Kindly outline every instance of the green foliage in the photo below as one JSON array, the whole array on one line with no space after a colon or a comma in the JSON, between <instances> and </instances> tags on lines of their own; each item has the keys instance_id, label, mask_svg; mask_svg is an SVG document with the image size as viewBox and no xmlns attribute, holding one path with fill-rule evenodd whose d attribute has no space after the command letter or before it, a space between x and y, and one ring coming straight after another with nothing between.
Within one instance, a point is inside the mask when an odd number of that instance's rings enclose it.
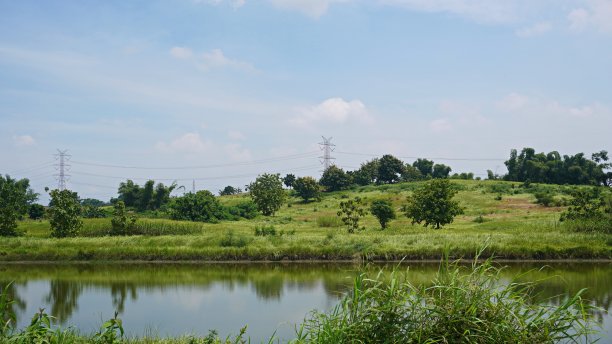
<instances>
[{"instance_id":1,"label":"green foliage","mask_svg":"<svg viewBox=\"0 0 612 344\"><path fill-rule=\"evenodd\" d=\"M28 208L28 214L29 218L34 220L38 220L43 218L45 214L45 210L44 206L34 203L36 204L31 204Z\"/></svg>"},{"instance_id":2,"label":"green foliage","mask_svg":"<svg viewBox=\"0 0 612 344\"><path fill-rule=\"evenodd\" d=\"M26 214L28 210L28 206L37 199L37 194L33 193L29 187L29 179L14 180L7 175L5 176L0 175L0 236L16 236L21 234L17 229L17 220Z\"/></svg>"},{"instance_id":3,"label":"green foliage","mask_svg":"<svg viewBox=\"0 0 612 344\"><path fill-rule=\"evenodd\" d=\"M579 153L573 156L569 155L561 156L558 152L554 151L547 154L543 153L535 153L534 148L523 148L519 155L516 149L511 150L510 157L505 163L509 173L503 178L506 180L523 182L528 181L535 183L540 183L586 185L607 185L607 174L603 171L609 167L607 154L606 150L592 155L592 160L586 158L584 153Z\"/></svg>"},{"instance_id":4,"label":"green foliage","mask_svg":"<svg viewBox=\"0 0 612 344\"><path fill-rule=\"evenodd\" d=\"M108 205L105 202L97 199L89 198L85 198L87 199L82 199L80 202L82 206L103 207L102 206Z\"/></svg>"},{"instance_id":5,"label":"green foliage","mask_svg":"<svg viewBox=\"0 0 612 344\"><path fill-rule=\"evenodd\" d=\"M470 180L474 180L474 174L471 172L467 173L463 172L459 174L456 173L454 174L449 178L453 179Z\"/></svg>"},{"instance_id":6,"label":"green foliage","mask_svg":"<svg viewBox=\"0 0 612 344\"><path fill-rule=\"evenodd\" d=\"M76 192L72 192L69 190L57 190L57 189L50 192L51 199L50 203L51 205L48 210L49 220L51 227L51 236L56 238L71 237L77 236L82 226L82 221L79 217L81 212L81 207Z\"/></svg>"},{"instance_id":7,"label":"green foliage","mask_svg":"<svg viewBox=\"0 0 612 344\"><path fill-rule=\"evenodd\" d=\"M279 174L263 174L258 176L254 182L249 185L249 192L251 197L261 212L266 216L274 215L280 208L285 200L286 196L285 192L282 187L282 183Z\"/></svg>"},{"instance_id":8,"label":"green foliage","mask_svg":"<svg viewBox=\"0 0 612 344\"><path fill-rule=\"evenodd\" d=\"M379 159L377 158L370 161L361 164L360 168L352 174L353 180L356 184L364 186L372 184L376 182L378 178L379 166Z\"/></svg>"},{"instance_id":9,"label":"green foliage","mask_svg":"<svg viewBox=\"0 0 612 344\"><path fill-rule=\"evenodd\" d=\"M372 203L370 207L370 211L378 220L380 224L382 229L387 228L388 223L391 220L396 218L396 214L394 209L392 206L391 202L384 200L377 200Z\"/></svg>"},{"instance_id":10,"label":"green foliage","mask_svg":"<svg viewBox=\"0 0 612 344\"><path fill-rule=\"evenodd\" d=\"M132 235L135 225L137 218L133 215L128 215L125 205L123 201L118 201L114 206L113 217L111 220L111 228L110 235Z\"/></svg>"},{"instance_id":11,"label":"green foliage","mask_svg":"<svg viewBox=\"0 0 612 344\"><path fill-rule=\"evenodd\" d=\"M347 228L348 233L353 233L357 230L364 230L366 227L359 227L359 223L360 219L364 217L367 213L363 207L363 203L360 197L353 198L355 199L340 202L340 210L336 213L341 219Z\"/></svg>"},{"instance_id":12,"label":"green foliage","mask_svg":"<svg viewBox=\"0 0 612 344\"><path fill-rule=\"evenodd\" d=\"M225 216L229 219L234 219L236 220L240 218L249 219L253 219L258 216L258 211L257 206L254 202L249 200L249 201L242 202L230 207L226 207L226 212L229 213L229 216Z\"/></svg>"},{"instance_id":13,"label":"green foliage","mask_svg":"<svg viewBox=\"0 0 612 344\"><path fill-rule=\"evenodd\" d=\"M452 169L450 167L443 164L436 164L433 166L432 177L433 178L448 178L449 175Z\"/></svg>"},{"instance_id":14,"label":"green foliage","mask_svg":"<svg viewBox=\"0 0 612 344\"><path fill-rule=\"evenodd\" d=\"M554 202L554 194L548 191L541 191L534 193L534 195L536 199L536 203L547 207L551 206Z\"/></svg>"},{"instance_id":15,"label":"green foliage","mask_svg":"<svg viewBox=\"0 0 612 344\"><path fill-rule=\"evenodd\" d=\"M16 315L14 311L12 306L15 302L10 298L9 290L11 289L13 283L10 283L5 286L0 286L0 340L4 337L9 335L14 329L16 322Z\"/></svg>"},{"instance_id":16,"label":"green foliage","mask_svg":"<svg viewBox=\"0 0 612 344\"><path fill-rule=\"evenodd\" d=\"M222 196L234 195L242 193L242 190L239 188L235 188L232 186L226 186L224 189L219 191L219 195Z\"/></svg>"},{"instance_id":17,"label":"green foliage","mask_svg":"<svg viewBox=\"0 0 612 344\"><path fill-rule=\"evenodd\" d=\"M107 214L98 206L87 205L83 205L85 206L82 206L82 217L85 218L102 218L106 217ZM123 201L118 201L121 202Z\"/></svg>"},{"instance_id":18,"label":"green foliage","mask_svg":"<svg viewBox=\"0 0 612 344\"><path fill-rule=\"evenodd\" d=\"M220 242L221 247L235 247L240 248L244 247L248 245L250 241L244 236L239 234L234 234L236 233L232 230L228 230L223 237Z\"/></svg>"},{"instance_id":19,"label":"green foliage","mask_svg":"<svg viewBox=\"0 0 612 344\"><path fill-rule=\"evenodd\" d=\"M330 192L344 190L349 188L352 183L351 178L343 169L338 167L334 165L332 165L324 171L319 183L324 187L326 191Z\"/></svg>"},{"instance_id":20,"label":"green foliage","mask_svg":"<svg viewBox=\"0 0 612 344\"><path fill-rule=\"evenodd\" d=\"M114 317L103 323L98 333L94 337L95 343L106 344L118 344L123 342L124 331L123 326L122 320L118 318L118 312L115 312Z\"/></svg>"},{"instance_id":21,"label":"green foliage","mask_svg":"<svg viewBox=\"0 0 612 344\"><path fill-rule=\"evenodd\" d=\"M292 188L296 179L296 176L292 174L288 174L282 179L285 186L289 188Z\"/></svg>"},{"instance_id":22,"label":"green foliage","mask_svg":"<svg viewBox=\"0 0 612 344\"><path fill-rule=\"evenodd\" d=\"M319 200L321 196L321 190L320 186L314 178L308 176L306 177L301 177L296 179L294 183L294 189L297 195L301 197L305 203L312 199Z\"/></svg>"},{"instance_id":23,"label":"green foliage","mask_svg":"<svg viewBox=\"0 0 612 344\"><path fill-rule=\"evenodd\" d=\"M157 219L139 218L128 231L129 235L157 236L168 235L193 235L202 233L204 224L200 222L183 221L179 221L164 219ZM112 235L112 219L92 219L83 222L85 223L79 233L80 237L102 237ZM127 217L128 225L130 224L130 216Z\"/></svg>"},{"instance_id":24,"label":"green foliage","mask_svg":"<svg viewBox=\"0 0 612 344\"><path fill-rule=\"evenodd\" d=\"M140 211L151 210L156 210L169 203L171 192L177 188L176 182L166 187L163 183L159 183L155 186L154 180L148 180L142 188L131 180L126 180L128 181L120 183L118 190L119 195L118 199L124 202L126 207L135 208Z\"/></svg>"},{"instance_id":25,"label":"green foliage","mask_svg":"<svg viewBox=\"0 0 612 344\"><path fill-rule=\"evenodd\" d=\"M412 219L412 224L424 222L424 226L435 225L436 230L444 225L452 222L455 216L464 213L458 202L452 200L453 196L457 193L448 179L433 179L415 191L411 197L408 197L408 203L404 208L404 212L407 217Z\"/></svg>"},{"instance_id":26,"label":"green foliage","mask_svg":"<svg viewBox=\"0 0 612 344\"><path fill-rule=\"evenodd\" d=\"M272 225L264 225L260 226L255 227L255 236L276 236L277 232L274 226Z\"/></svg>"},{"instance_id":27,"label":"green foliage","mask_svg":"<svg viewBox=\"0 0 612 344\"><path fill-rule=\"evenodd\" d=\"M402 176L404 173L404 163L397 158L388 154L381 157L378 164L377 182L385 184L395 183L400 181Z\"/></svg>"},{"instance_id":28,"label":"green foliage","mask_svg":"<svg viewBox=\"0 0 612 344\"><path fill-rule=\"evenodd\" d=\"M404 170L402 176L402 181L406 181L408 182L421 180L425 178L417 168L409 164L404 165Z\"/></svg>"},{"instance_id":29,"label":"green foliage","mask_svg":"<svg viewBox=\"0 0 612 344\"><path fill-rule=\"evenodd\" d=\"M415 161L414 161L412 166L419 170L422 176L428 177L427 176L432 176L433 170L434 162L430 160L420 158Z\"/></svg>"},{"instance_id":30,"label":"green foliage","mask_svg":"<svg viewBox=\"0 0 612 344\"><path fill-rule=\"evenodd\" d=\"M195 193L188 193L183 196L174 198L169 206L170 213L170 217L175 220L183 220L215 223L225 218L225 213L223 208L216 197L210 192L206 190L202 190Z\"/></svg>"},{"instance_id":31,"label":"green foliage","mask_svg":"<svg viewBox=\"0 0 612 344\"><path fill-rule=\"evenodd\" d=\"M470 269L457 263L443 262L431 286L416 286L407 281L407 273L393 271L387 276L381 271L376 278L367 278L365 274L360 274L354 281L352 288L343 298L339 304L328 313L313 312L297 331L296 344L307 343L331 344L358 343L479 343L486 344L509 343L569 343L588 342L596 324L588 317L589 303L582 300L583 289L571 298L559 298L560 304L556 306L547 306L531 302L534 284L514 282L506 283L501 280L500 270L494 267L491 260L481 263L474 261Z\"/></svg>"},{"instance_id":32,"label":"green foliage","mask_svg":"<svg viewBox=\"0 0 612 344\"><path fill-rule=\"evenodd\" d=\"M601 194L601 188L592 188L588 189L584 188L575 190L572 193L572 198L570 202L570 206L568 208L561 216L561 221L568 220L578 220L593 219L602 217L604 213L604 200Z\"/></svg>"}]
</instances>

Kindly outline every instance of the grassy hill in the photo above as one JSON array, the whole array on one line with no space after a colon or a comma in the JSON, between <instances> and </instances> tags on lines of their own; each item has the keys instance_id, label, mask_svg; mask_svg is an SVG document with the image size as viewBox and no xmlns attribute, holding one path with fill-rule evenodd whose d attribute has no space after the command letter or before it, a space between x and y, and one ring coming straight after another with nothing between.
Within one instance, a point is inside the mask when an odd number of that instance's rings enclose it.
<instances>
[{"instance_id":1,"label":"grassy hill","mask_svg":"<svg viewBox=\"0 0 612 344\"><path fill-rule=\"evenodd\" d=\"M485 254L507 259L612 259L612 235L599 233L579 233L568 230L559 220L563 206L546 207L535 203L534 192L546 190L554 194L554 204L565 205L570 190L575 187L551 185L533 185L526 189L519 183L496 181L455 181L459 192L456 197L465 211L453 223L438 230L411 224L409 219L401 214L400 209L409 194L422 183L417 182L388 185L359 187L352 190L325 194L321 202L303 203L297 198L291 198L274 217L259 216L253 220L225 221L215 224L173 221L165 219L140 218L137 223L140 235L121 237L96 236L110 227L110 219L85 219L81 237L64 239L49 239L49 222L23 221L20 225L27 235L16 238L4 238L0 244L0 261L120 260L355 260L439 259L446 248L453 257L470 258L487 241L489 245ZM360 196L367 203L377 199L391 200L398 213L398 219L391 222L389 229L381 230L377 220L371 215L366 216L363 223L367 229L350 235L336 216L341 200ZM228 205L243 201L249 195L221 196L221 202ZM273 228L274 235L255 235L256 229Z\"/></svg>"}]
</instances>

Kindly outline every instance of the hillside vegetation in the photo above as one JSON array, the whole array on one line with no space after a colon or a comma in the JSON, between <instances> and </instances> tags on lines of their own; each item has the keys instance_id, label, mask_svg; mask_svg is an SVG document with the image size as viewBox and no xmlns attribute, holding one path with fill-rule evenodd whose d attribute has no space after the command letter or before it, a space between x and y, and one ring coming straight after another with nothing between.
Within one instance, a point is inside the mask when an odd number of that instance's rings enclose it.
<instances>
[{"instance_id":1,"label":"hillside vegetation","mask_svg":"<svg viewBox=\"0 0 612 344\"><path fill-rule=\"evenodd\" d=\"M111 226L111 218L85 219L80 237L59 239L50 238L50 224L46 221L21 221L18 228L26 232L25 236L3 239L0 245L0 259L4 261L114 260L355 260L439 259L445 247L452 256L468 258L486 241L490 244L483 254L508 259L612 259L612 235L605 233L576 232L558 220L564 207L570 197L568 193L577 188L589 188L585 186L532 185L525 187L519 183L497 181L452 181L459 191L456 198L465 211L450 224L437 230L414 224L400 212L411 192L420 186L421 182L359 187L348 191L326 193L321 201L306 203L295 197L289 198L275 216L208 223L139 218L136 223L136 236L105 236ZM349 234L336 214L342 201L358 196L366 203L381 199L390 201L400 215L383 230L375 217L369 214L361 220L365 230ZM223 205L240 204L247 199L247 194L219 197ZM546 191L553 199L551 206L536 204L535 191Z\"/></svg>"}]
</instances>

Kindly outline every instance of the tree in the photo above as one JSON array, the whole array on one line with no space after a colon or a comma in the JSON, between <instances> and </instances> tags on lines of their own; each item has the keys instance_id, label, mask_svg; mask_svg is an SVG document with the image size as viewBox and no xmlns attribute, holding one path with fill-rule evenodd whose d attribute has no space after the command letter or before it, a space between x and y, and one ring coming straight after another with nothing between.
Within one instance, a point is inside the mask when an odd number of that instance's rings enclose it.
<instances>
[{"instance_id":1,"label":"tree","mask_svg":"<svg viewBox=\"0 0 612 344\"><path fill-rule=\"evenodd\" d=\"M341 219L346 226L348 233L354 233L355 230L364 230L366 227L359 227L359 223L360 219L364 217L367 213L363 206L361 198L357 197L352 200L342 201L340 204L340 211L337 212L337 214Z\"/></svg>"},{"instance_id":2,"label":"tree","mask_svg":"<svg viewBox=\"0 0 612 344\"><path fill-rule=\"evenodd\" d=\"M50 194L51 198L49 210L49 219L51 227L51 236L56 238L73 237L77 235L82 226L82 221L79 217L81 212L81 207L76 193L69 190L57 190L51 190Z\"/></svg>"},{"instance_id":3,"label":"tree","mask_svg":"<svg viewBox=\"0 0 612 344\"><path fill-rule=\"evenodd\" d=\"M214 223L225 218L223 207L215 196L210 192L206 190L202 190L195 193L188 193L183 196L174 198L169 205L170 211L170 217L175 220L184 220L191 221L210 222Z\"/></svg>"},{"instance_id":4,"label":"tree","mask_svg":"<svg viewBox=\"0 0 612 344\"><path fill-rule=\"evenodd\" d=\"M219 191L219 195L221 196L234 195L239 194L243 191L239 188L235 188L231 186L226 186L224 189Z\"/></svg>"},{"instance_id":5,"label":"tree","mask_svg":"<svg viewBox=\"0 0 612 344\"><path fill-rule=\"evenodd\" d=\"M449 174L451 171L451 167L447 166L443 164L435 164L433 167L432 177L435 178L448 178Z\"/></svg>"},{"instance_id":6,"label":"tree","mask_svg":"<svg viewBox=\"0 0 612 344\"><path fill-rule=\"evenodd\" d=\"M413 167L417 168L421 174L425 177L430 176L433 172L433 168L434 162L430 160L418 158L414 163L413 161Z\"/></svg>"},{"instance_id":7,"label":"tree","mask_svg":"<svg viewBox=\"0 0 612 344\"><path fill-rule=\"evenodd\" d=\"M343 169L338 167L333 164L324 171L319 183L326 188L324 189L329 192L343 190L349 188L351 184L351 178Z\"/></svg>"},{"instance_id":8,"label":"tree","mask_svg":"<svg viewBox=\"0 0 612 344\"><path fill-rule=\"evenodd\" d=\"M378 178L379 163L379 159L377 158L372 160L365 163L362 163L360 169L359 169L353 173L353 181L359 185L363 186L372 184L376 182Z\"/></svg>"},{"instance_id":9,"label":"tree","mask_svg":"<svg viewBox=\"0 0 612 344\"><path fill-rule=\"evenodd\" d=\"M144 211L152 208L153 205L154 189L155 182L152 180L148 180L144 185L139 195L139 199L137 205L139 211Z\"/></svg>"},{"instance_id":10,"label":"tree","mask_svg":"<svg viewBox=\"0 0 612 344\"><path fill-rule=\"evenodd\" d=\"M39 204L31 204L28 209L28 215L30 219L36 220L41 219L43 218L45 213L45 207Z\"/></svg>"},{"instance_id":11,"label":"tree","mask_svg":"<svg viewBox=\"0 0 612 344\"><path fill-rule=\"evenodd\" d=\"M80 200L81 205L84 206L88 206L99 207L107 205L105 202L97 199L90 198L87 198Z\"/></svg>"},{"instance_id":12,"label":"tree","mask_svg":"<svg viewBox=\"0 0 612 344\"><path fill-rule=\"evenodd\" d=\"M390 221L391 220L396 218L396 213L392 206L391 202L384 200L377 200L372 203L370 207L370 211L378 220L380 224L382 229L385 229Z\"/></svg>"},{"instance_id":13,"label":"tree","mask_svg":"<svg viewBox=\"0 0 612 344\"><path fill-rule=\"evenodd\" d=\"M83 218L102 218L106 217L106 213L99 207L90 205L84 205L86 206L82 206L82 210L81 214Z\"/></svg>"},{"instance_id":14,"label":"tree","mask_svg":"<svg viewBox=\"0 0 612 344\"><path fill-rule=\"evenodd\" d=\"M382 183L395 183L400 181L401 177L404 172L404 163L399 159L391 155L387 154L382 157L379 161L378 167L377 182Z\"/></svg>"},{"instance_id":15,"label":"tree","mask_svg":"<svg viewBox=\"0 0 612 344\"><path fill-rule=\"evenodd\" d=\"M36 200L38 195L32 192L29 186L29 179L24 179L18 180L10 178L8 175L4 176L0 175L0 236L16 236L20 234L17 230L17 220L21 218L27 213L29 205Z\"/></svg>"},{"instance_id":16,"label":"tree","mask_svg":"<svg viewBox=\"0 0 612 344\"><path fill-rule=\"evenodd\" d=\"M419 170L415 167L409 164L405 164L404 169L402 176L402 181L415 181L423 179L424 177Z\"/></svg>"},{"instance_id":17,"label":"tree","mask_svg":"<svg viewBox=\"0 0 612 344\"><path fill-rule=\"evenodd\" d=\"M433 179L420 188L416 190L412 196L408 198L408 203L404 208L404 212L407 217L412 219L412 223L420 223L424 222L424 226L435 225L436 230L444 225L452 222L455 216L464 213L458 202L452 200L453 196L457 193L448 179Z\"/></svg>"},{"instance_id":18,"label":"tree","mask_svg":"<svg viewBox=\"0 0 612 344\"><path fill-rule=\"evenodd\" d=\"M296 180L296 176L292 174L288 174L283 178L283 182L285 186L289 188L293 188L294 184Z\"/></svg>"},{"instance_id":19,"label":"tree","mask_svg":"<svg viewBox=\"0 0 612 344\"><path fill-rule=\"evenodd\" d=\"M320 199L321 188L319 184L314 178L308 176L304 177L297 178L294 184L294 189L297 194L302 198L303 198L304 202L308 202L311 198L316 200Z\"/></svg>"},{"instance_id":20,"label":"tree","mask_svg":"<svg viewBox=\"0 0 612 344\"><path fill-rule=\"evenodd\" d=\"M249 192L251 197L261 212L266 216L270 216L275 214L279 210L286 198L286 194L282 187L282 182L279 174L266 174L259 175L254 182L249 185Z\"/></svg>"},{"instance_id":21,"label":"tree","mask_svg":"<svg viewBox=\"0 0 612 344\"><path fill-rule=\"evenodd\" d=\"M127 180L126 182L121 182L118 191L119 196L118 199L124 202L126 207L135 207L137 204L141 190L140 186L136 184L131 180Z\"/></svg>"},{"instance_id":22,"label":"tree","mask_svg":"<svg viewBox=\"0 0 612 344\"><path fill-rule=\"evenodd\" d=\"M130 235L135 226L136 218L133 214L128 216L125 205L124 201L118 201L114 206L113 214L113 218L111 220L111 235Z\"/></svg>"}]
</instances>

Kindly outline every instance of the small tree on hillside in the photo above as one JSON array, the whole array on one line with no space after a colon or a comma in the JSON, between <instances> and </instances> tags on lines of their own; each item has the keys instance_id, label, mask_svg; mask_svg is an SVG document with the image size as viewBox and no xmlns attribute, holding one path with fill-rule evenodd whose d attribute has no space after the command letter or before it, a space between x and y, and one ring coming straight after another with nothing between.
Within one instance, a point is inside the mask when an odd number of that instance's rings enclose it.
<instances>
[{"instance_id":1,"label":"small tree on hillside","mask_svg":"<svg viewBox=\"0 0 612 344\"><path fill-rule=\"evenodd\" d=\"M263 215L267 216L274 215L279 210L286 198L286 194L282 186L282 182L279 174L263 174L258 176L254 182L249 185L249 192L251 197Z\"/></svg>"},{"instance_id":2,"label":"small tree on hillside","mask_svg":"<svg viewBox=\"0 0 612 344\"><path fill-rule=\"evenodd\" d=\"M359 227L359 223L360 219L364 217L367 213L363 206L361 198L357 197L355 199L351 200L344 201L340 203L340 211L337 212L337 214L341 219L346 226L349 233L354 233L355 230L364 230L366 227Z\"/></svg>"},{"instance_id":3,"label":"small tree on hillside","mask_svg":"<svg viewBox=\"0 0 612 344\"><path fill-rule=\"evenodd\" d=\"M452 200L453 196L457 193L448 179L434 179L415 191L413 195L408 198L408 203L404 208L405 215L412 219L412 223L420 223L424 222L424 226L435 225L436 230L444 225L452 222L455 216L464 213L458 202Z\"/></svg>"},{"instance_id":4,"label":"small tree on hillside","mask_svg":"<svg viewBox=\"0 0 612 344\"><path fill-rule=\"evenodd\" d=\"M45 207L39 204L31 204L28 209L28 215L30 219L36 220L41 219L43 218L45 213Z\"/></svg>"},{"instance_id":5,"label":"small tree on hillside","mask_svg":"<svg viewBox=\"0 0 612 344\"><path fill-rule=\"evenodd\" d=\"M221 196L234 195L239 194L243 191L239 188L236 188L232 186L226 186L224 189L219 191L219 195Z\"/></svg>"},{"instance_id":6,"label":"small tree on hillside","mask_svg":"<svg viewBox=\"0 0 612 344\"><path fill-rule=\"evenodd\" d=\"M349 188L351 184L351 178L343 169L336 166L332 165L324 171L322 176L319 182L325 189L325 190L330 192L335 191L343 190Z\"/></svg>"},{"instance_id":7,"label":"small tree on hillside","mask_svg":"<svg viewBox=\"0 0 612 344\"><path fill-rule=\"evenodd\" d=\"M136 218L134 215L128 215L125 205L124 201L118 201L114 206L113 217L111 220L111 235L130 235L135 226Z\"/></svg>"},{"instance_id":8,"label":"small tree on hillside","mask_svg":"<svg viewBox=\"0 0 612 344\"><path fill-rule=\"evenodd\" d=\"M392 206L391 202L384 200L377 200L371 203L370 211L378 220L380 224L382 229L385 229L390 221L391 220L396 218L396 213Z\"/></svg>"},{"instance_id":9,"label":"small tree on hillside","mask_svg":"<svg viewBox=\"0 0 612 344\"><path fill-rule=\"evenodd\" d=\"M448 178L449 175L452 169L448 166L443 164L435 164L433 167L432 177L435 178Z\"/></svg>"},{"instance_id":10,"label":"small tree on hillside","mask_svg":"<svg viewBox=\"0 0 612 344\"><path fill-rule=\"evenodd\" d=\"M320 199L321 187L314 178L308 176L304 177L297 178L294 184L294 189L297 194L306 202L312 199L318 200Z\"/></svg>"},{"instance_id":11,"label":"small tree on hillside","mask_svg":"<svg viewBox=\"0 0 612 344\"><path fill-rule=\"evenodd\" d=\"M57 189L50 192L51 197L49 211L49 219L51 227L51 236L56 238L71 237L77 236L82 226L82 220L80 219L81 207L76 193L69 190L57 190Z\"/></svg>"},{"instance_id":12,"label":"small tree on hillside","mask_svg":"<svg viewBox=\"0 0 612 344\"><path fill-rule=\"evenodd\" d=\"M379 161L377 179L378 183L395 183L400 181L401 177L404 172L404 163L397 158L391 155L387 154L382 157Z\"/></svg>"},{"instance_id":13,"label":"small tree on hillside","mask_svg":"<svg viewBox=\"0 0 612 344\"><path fill-rule=\"evenodd\" d=\"M188 193L183 196L174 198L169 205L171 219L177 220L196 221L207 222L217 222L225 217L224 211L222 206L216 197L210 192L206 190L202 190L195 193Z\"/></svg>"},{"instance_id":14,"label":"small tree on hillside","mask_svg":"<svg viewBox=\"0 0 612 344\"><path fill-rule=\"evenodd\" d=\"M285 186L289 188L293 188L294 184L296 180L296 176L292 174L288 174L283 178L283 182Z\"/></svg>"}]
</instances>

